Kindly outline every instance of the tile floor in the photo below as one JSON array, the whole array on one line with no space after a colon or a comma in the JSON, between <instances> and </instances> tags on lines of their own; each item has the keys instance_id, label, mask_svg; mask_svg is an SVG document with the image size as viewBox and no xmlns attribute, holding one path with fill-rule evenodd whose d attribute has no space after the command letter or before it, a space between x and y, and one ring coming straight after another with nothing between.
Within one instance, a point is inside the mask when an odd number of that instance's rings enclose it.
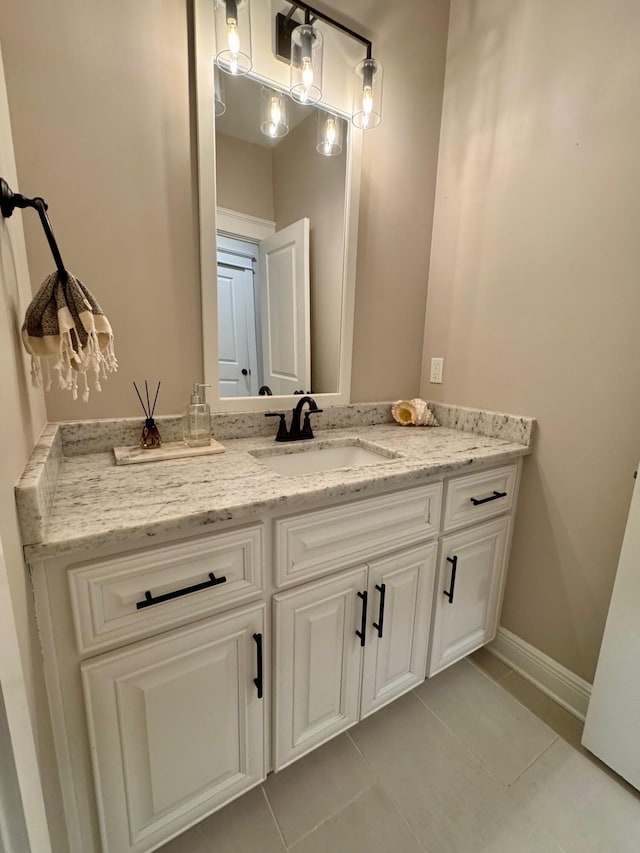
<instances>
[{"instance_id":1,"label":"tile floor","mask_svg":"<svg viewBox=\"0 0 640 853\"><path fill-rule=\"evenodd\" d=\"M582 724L486 650L478 651L301 760L162 848L161 853L425 853L640 853L640 795L580 746Z\"/></svg>"}]
</instances>

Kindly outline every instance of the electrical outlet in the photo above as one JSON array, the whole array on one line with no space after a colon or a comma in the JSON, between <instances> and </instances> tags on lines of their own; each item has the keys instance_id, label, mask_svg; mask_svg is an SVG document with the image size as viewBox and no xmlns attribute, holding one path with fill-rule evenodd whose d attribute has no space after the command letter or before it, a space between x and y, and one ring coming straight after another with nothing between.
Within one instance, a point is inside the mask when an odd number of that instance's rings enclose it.
<instances>
[{"instance_id":1,"label":"electrical outlet","mask_svg":"<svg viewBox=\"0 0 640 853\"><path fill-rule=\"evenodd\" d=\"M431 358L430 382L434 384L441 384L443 381L443 366L444 358Z\"/></svg>"}]
</instances>

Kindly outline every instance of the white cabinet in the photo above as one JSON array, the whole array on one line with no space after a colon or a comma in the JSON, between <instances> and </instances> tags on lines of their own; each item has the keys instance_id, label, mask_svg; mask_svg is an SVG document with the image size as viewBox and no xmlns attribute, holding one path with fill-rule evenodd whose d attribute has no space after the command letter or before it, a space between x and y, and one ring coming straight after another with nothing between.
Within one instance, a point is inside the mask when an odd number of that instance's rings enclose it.
<instances>
[{"instance_id":1,"label":"white cabinet","mask_svg":"<svg viewBox=\"0 0 640 853\"><path fill-rule=\"evenodd\" d=\"M278 770L358 721L362 651L360 640L354 633L361 625L362 594L367 595L367 567L360 567L274 596L274 765Z\"/></svg>"},{"instance_id":2,"label":"white cabinet","mask_svg":"<svg viewBox=\"0 0 640 853\"><path fill-rule=\"evenodd\" d=\"M511 518L504 517L442 538L435 596L428 675L432 676L493 639L496 632L502 593Z\"/></svg>"},{"instance_id":3,"label":"white cabinet","mask_svg":"<svg viewBox=\"0 0 640 853\"><path fill-rule=\"evenodd\" d=\"M233 798L260 783L266 775L264 734L265 699L258 695L263 671L262 643L265 627L265 604L237 609L232 615L214 617L85 662L81 665L96 789L103 853L148 852Z\"/></svg>"},{"instance_id":4,"label":"white cabinet","mask_svg":"<svg viewBox=\"0 0 640 853\"><path fill-rule=\"evenodd\" d=\"M425 676L436 562L437 542L397 553L387 558L370 563L368 596L369 612L367 643L365 648L361 704L361 718L377 710L423 681Z\"/></svg>"},{"instance_id":5,"label":"white cabinet","mask_svg":"<svg viewBox=\"0 0 640 853\"><path fill-rule=\"evenodd\" d=\"M35 561L31 565L68 839L55 853L149 853L262 781L268 771L281 769L348 728L493 638L501 604L512 511L517 497L519 465L510 464L444 480L431 482L287 515L274 511L243 526L223 525L204 536L162 541L122 553L105 548ZM263 646L264 699L257 697L259 637ZM273 682L273 709L269 704L269 683Z\"/></svg>"},{"instance_id":6,"label":"white cabinet","mask_svg":"<svg viewBox=\"0 0 640 853\"><path fill-rule=\"evenodd\" d=\"M280 769L424 680L437 544L431 543L389 557L274 596L275 665L274 672L274 769Z\"/></svg>"}]
</instances>

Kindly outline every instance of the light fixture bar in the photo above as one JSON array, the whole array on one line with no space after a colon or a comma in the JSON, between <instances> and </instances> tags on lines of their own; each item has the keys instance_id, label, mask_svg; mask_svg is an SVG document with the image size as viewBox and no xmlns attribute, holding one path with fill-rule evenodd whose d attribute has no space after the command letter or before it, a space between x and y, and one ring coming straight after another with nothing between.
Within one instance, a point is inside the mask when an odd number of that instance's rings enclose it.
<instances>
[{"instance_id":1,"label":"light fixture bar","mask_svg":"<svg viewBox=\"0 0 640 853\"><path fill-rule=\"evenodd\" d=\"M286 0L290 3L291 8L286 16L282 14L278 14L277 18L279 26L290 28L292 23L291 17L297 8L305 12L305 19L306 23L313 23L310 16L315 20L321 20L350 37L362 43L366 48L368 60L372 57L372 42L361 34L322 12L309 5L301 0ZM291 57L280 52L284 44L279 38L278 43L279 48L278 55L287 62ZM279 29L279 36L285 34ZM292 25L297 26L296 21Z\"/></svg>"}]
</instances>

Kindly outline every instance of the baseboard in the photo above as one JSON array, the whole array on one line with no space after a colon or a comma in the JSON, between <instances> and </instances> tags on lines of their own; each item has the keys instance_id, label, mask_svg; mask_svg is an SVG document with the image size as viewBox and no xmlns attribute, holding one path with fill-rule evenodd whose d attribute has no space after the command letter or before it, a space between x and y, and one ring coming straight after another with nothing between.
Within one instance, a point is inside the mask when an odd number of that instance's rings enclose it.
<instances>
[{"instance_id":1,"label":"baseboard","mask_svg":"<svg viewBox=\"0 0 640 853\"><path fill-rule=\"evenodd\" d=\"M503 627L499 627L494 641L485 648L493 654L580 720L584 721L591 693L591 684Z\"/></svg>"}]
</instances>

